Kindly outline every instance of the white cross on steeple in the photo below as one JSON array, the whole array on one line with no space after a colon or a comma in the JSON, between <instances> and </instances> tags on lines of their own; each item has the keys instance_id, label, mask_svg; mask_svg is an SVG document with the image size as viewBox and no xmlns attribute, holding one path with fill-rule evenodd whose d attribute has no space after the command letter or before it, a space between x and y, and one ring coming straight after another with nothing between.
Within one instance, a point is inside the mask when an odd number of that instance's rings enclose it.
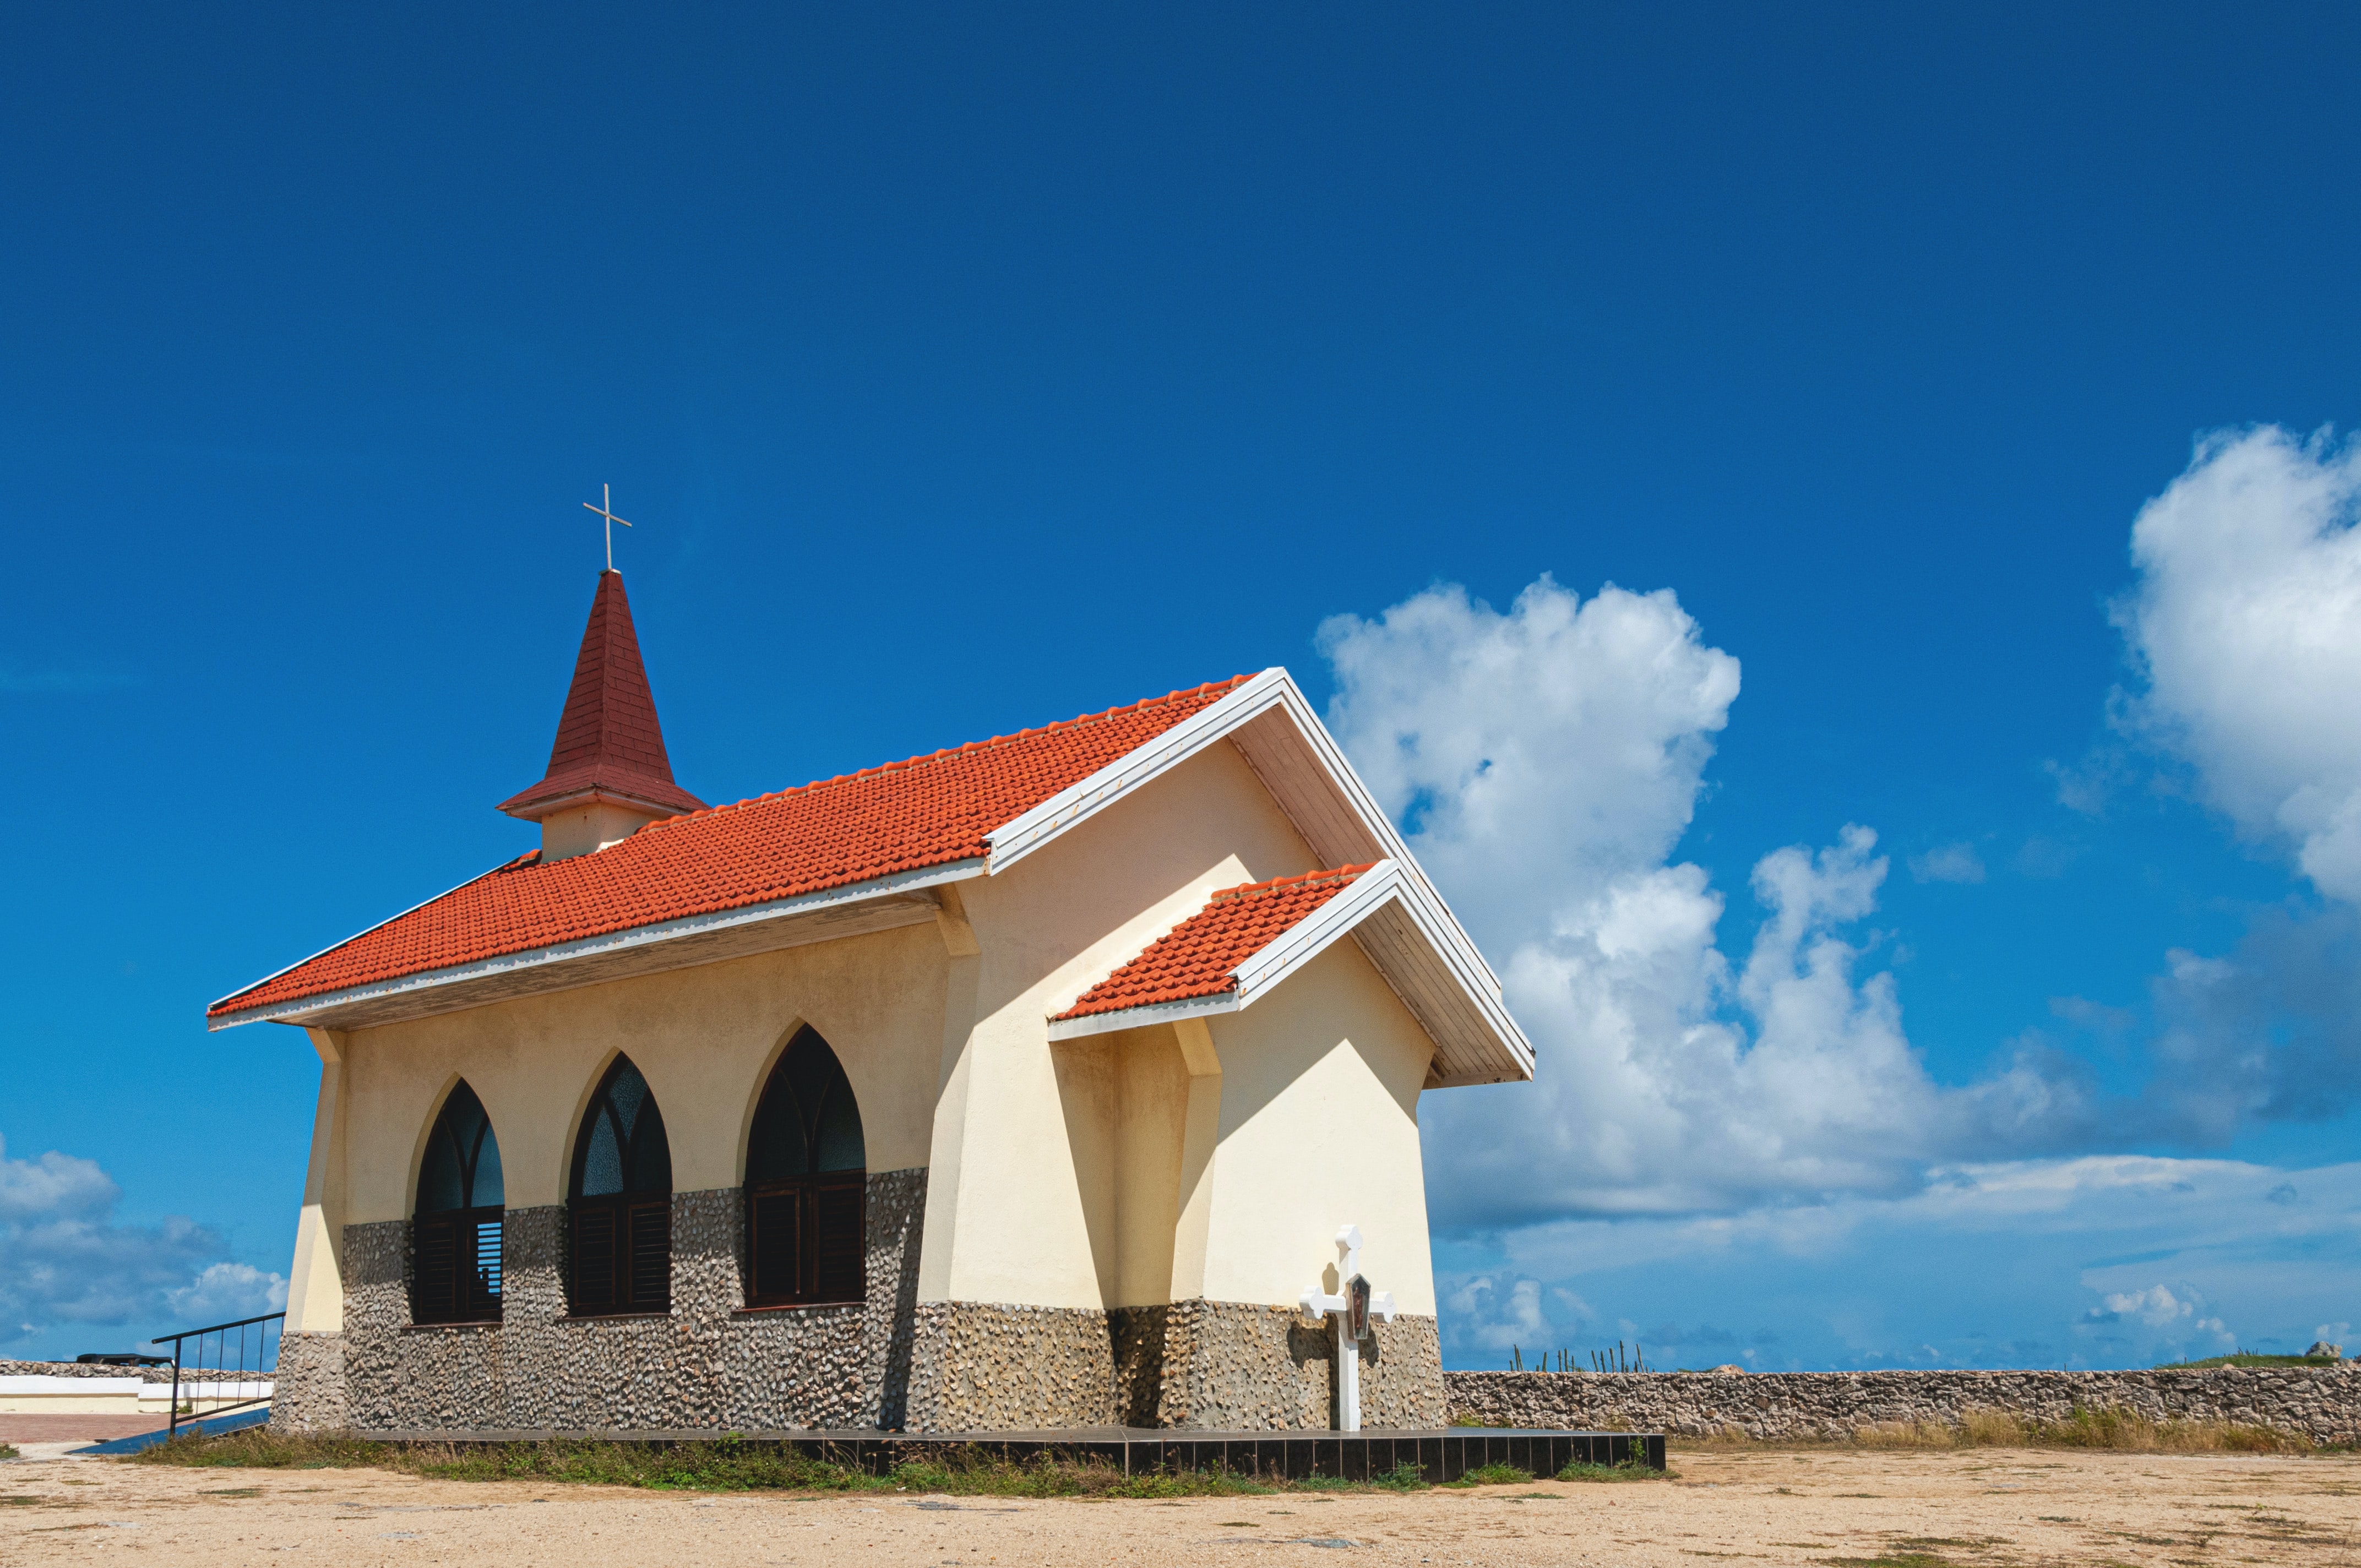
<instances>
[{"instance_id":1,"label":"white cross on steeple","mask_svg":"<svg viewBox=\"0 0 2361 1568\"><path fill-rule=\"evenodd\" d=\"M612 561L612 525L620 523L628 528L633 525L611 512L611 486L602 483L602 504L582 503L588 509L606 520L606 571L614 571Z\"/></svg>"}]
</instances>

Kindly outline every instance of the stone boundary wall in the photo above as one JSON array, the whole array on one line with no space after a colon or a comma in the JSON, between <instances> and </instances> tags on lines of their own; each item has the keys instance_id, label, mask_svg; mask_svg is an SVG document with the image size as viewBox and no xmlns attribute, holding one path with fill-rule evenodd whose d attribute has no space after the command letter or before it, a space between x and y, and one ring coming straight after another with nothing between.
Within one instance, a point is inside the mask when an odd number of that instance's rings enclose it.
<instances>
[{"instance_id":1,"label":"stone boundary wall","mask_svg":"<svg viewBox=\"0 0 2361 1568\"><path fill-rule=\"evenodd\" d=\"M1891 1371L1781 1374L1454 1372L1444 1374L1451 1413L1493 1426L1585 1430L1638 1430L1705 1436L1734 1429L1754 1439L1843 1439L1864 1426L1908 1422L1954 1423L1968 1410L2003 1410L2026 1418L2062 1420L2075 1409L2125 1409L2153 1420L2213 1420L2267 1426L2306 1435L2320 1443L2361 1442L2361 1362L2340 1365L2128 1371Z\"/></svg>"},{"instance_id":2,"label":"stone boundary wall","mask_svg":"<svg viewBox=\"0 0 2361 1568\"><path fill-rule=\"evenodd\" d=\"M37 1376L71 1377L111 1378L137 1377L148 1383L170 1384L174 1378L171 1366L145 1366L106 1365L68 1362L0 1360L0 1376ZM183 1387L197 1381L270 1381L275 1375L270 1371L197 1369L184 1368L180 1376Z\"/></svg>"}]
</instances>

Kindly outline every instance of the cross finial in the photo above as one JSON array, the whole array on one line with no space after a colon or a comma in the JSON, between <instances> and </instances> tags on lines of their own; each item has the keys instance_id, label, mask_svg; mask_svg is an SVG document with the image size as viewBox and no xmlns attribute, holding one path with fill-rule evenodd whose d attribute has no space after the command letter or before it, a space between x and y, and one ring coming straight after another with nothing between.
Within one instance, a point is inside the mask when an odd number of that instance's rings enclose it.
<instances>
[{"instance_id":1,"label":"cross finial","mask_svg":"<svg viewBox=\"0 0 2361 1568\"><path fill-rule=\"evenodd\" d=\"M1342 1250L1343 1255L1339 1267L1341 1280L1347 1281L1359 1271L1358 1255L1363 1244L1363 1239L1356 1224L1348 1224L1340 1229L1335 1237L1335 1245Z\"/></svg>"},{"instance_id":2,"label":"cross finial","mask_svg":"<svg viewBox=\"0 0 2361 1568\"><path fill-rule=\"evenodd\" d=\"M616 522L631 528L631 523L611 512L611 485L602 483L602 503L595 504L585 501L582 505L606 520L606 568L609 573L614 570L612 563L612 527Z\"/></svg>"}]
</instances>

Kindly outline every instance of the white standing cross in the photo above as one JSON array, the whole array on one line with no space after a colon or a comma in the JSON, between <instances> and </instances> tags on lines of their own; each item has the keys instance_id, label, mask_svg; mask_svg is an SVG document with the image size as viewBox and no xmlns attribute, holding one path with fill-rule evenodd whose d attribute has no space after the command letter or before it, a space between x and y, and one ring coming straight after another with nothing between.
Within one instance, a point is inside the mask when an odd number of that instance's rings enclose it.
<instances>
[{"instance_id":1,"label":"white standing cross","mask_svg":"<svg viewBox=\"0 0 2361 1568\"><path fill-rule=\"evenodd\" d=\"M611 528L614 524L620 523L628 528L633 525L611 512L611 486L602 483L602 504L586 502L581 504L605 520L607 571L613 572Z\"/></svg>"},{"instance_id":2,"label":"white standing cross","mask_svg":"<svg viewBox=\"0 0 2361 1568\"><path fill-rule=\"evenodd\" d=\"M1372 1291L1358 1269L1358 1255L1364 1240L1356 1225L1347 1223L1334 1236L1343 1256L1338 1266L1339 1294L1324 1294L1316 1286L1300 1296L1301 1308L1308 1315L1335 1317L1338 1417L1341 1431L1353 1432L1360 1431L1357 1342L1369 1336L1369 1319L1374 1314L1390 1324L1396 1313L1390 1291Z\"/></svg>"}]
</instances>

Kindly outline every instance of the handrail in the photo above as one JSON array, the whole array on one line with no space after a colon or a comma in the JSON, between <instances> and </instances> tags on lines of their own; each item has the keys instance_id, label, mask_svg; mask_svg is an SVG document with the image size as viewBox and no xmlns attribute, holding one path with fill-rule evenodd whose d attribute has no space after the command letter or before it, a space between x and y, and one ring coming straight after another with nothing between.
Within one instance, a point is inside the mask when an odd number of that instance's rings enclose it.
<instances>
[{"instance_id":1,"label":"handrail","mask_svg":"<svg viewBox=\"0 0 2361 1568\"><path fill-rule=\"evenodd\" d=\"M195 1365L187 1369L193 1372L251 1372L257 1376L276 1371L276 1338L269 1325L278 1323L283 1335L284 1310L159 1336L150 1341L151 1344L172 1343L173 1376L167 1440L176 1436L181 1419L181 1391L184 1361L183 1342L196 1340ZM203 1416L215 1416L270 1402L268 1393L217 1405ZM227 1331L238 1331L239 1342L236 1365L228 1365ZM206 1360L206 1337L214 1336L219 1348L217 1357L209 1365ZM248 1366L248 1330L253 1330L253 1365ZM192 1421L201 1419L192 1397L191 1414Z\"/></svg>"}]
</instances>

